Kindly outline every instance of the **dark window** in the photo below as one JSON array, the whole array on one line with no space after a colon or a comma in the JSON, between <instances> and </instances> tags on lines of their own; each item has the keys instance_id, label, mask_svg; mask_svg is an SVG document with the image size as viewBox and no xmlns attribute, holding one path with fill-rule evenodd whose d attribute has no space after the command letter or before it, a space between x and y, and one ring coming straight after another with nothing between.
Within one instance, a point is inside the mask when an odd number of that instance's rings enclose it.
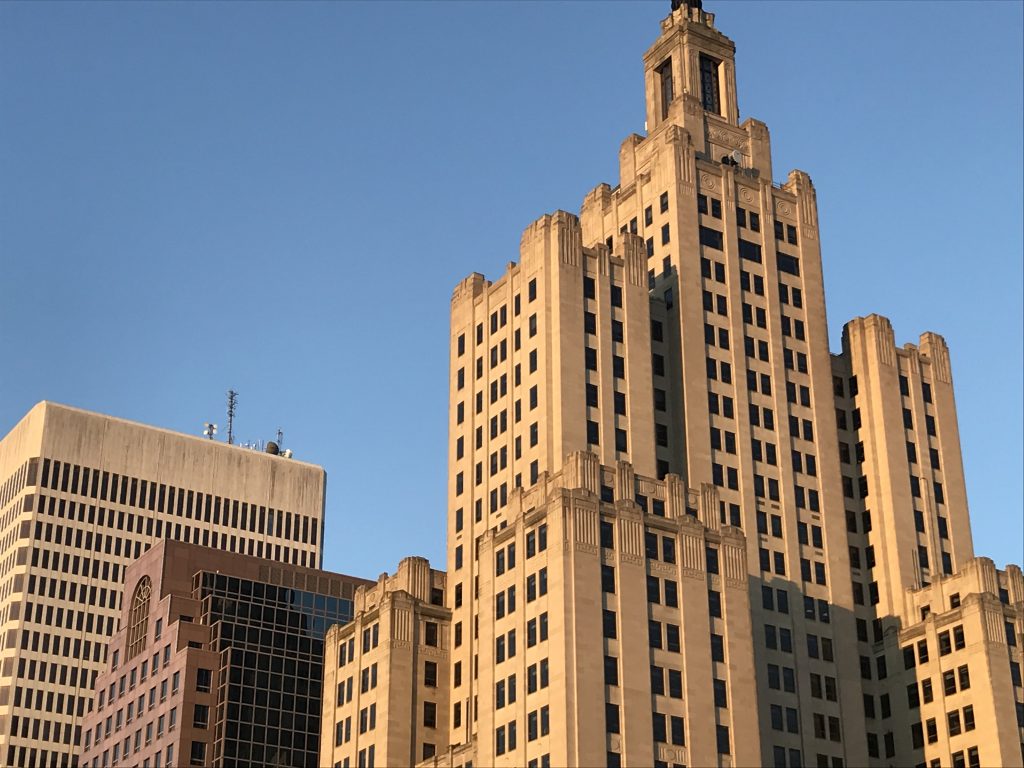
<instances>
[{"instance_id":1,"label":"dark window","mask_svg":"<svg viewBox=\"0 0 1024 768\"><path fill-rule=\"evenodd\" d=\"M602 565L602 592L614 594L615 592L615 571L613 566L606 565Z\"/></svg>"},{"instance_id":2,"label":"dark window","mask_svg":"<svg viewBox=\"0 0 1024 768\"><path fill-rule=\"evenodd\" d=\"M603 613L603 637L613 639L617 637L617 630L616 615L614 611L604 610Z\"/></svg>"},{"instance_id":3,"label":"dark window","mask_svg":"<svg viewBox=\"0 0 1024 768\"><path fill-rule=\"evenodd\" d=\"M721 598L721 593L714 590L709 590L708 597L709 595L709 611L711 616L720 618L722 617Z\"/></svg>"},{"instance_id":4,"label":"dark window","mask_svg":"<svg viewBox=\"0 0 1024 768\"><path fill-rule=\"evenodd\" d=\"M799 276L799 261L796 257L781 253L777 253L777 266L779 271Z\"/></svg>"},{"instance_id":5,"label":"dark window","mask_svg":"<svg viewBox=\"0 0 1024 768\"><path fill-rule=\"evenodd\" d=\"M627 434L625 430L616 428L615 431L615 438L616 450L620 452L627 452Z\"/></svg>"},{"instance_id":6,"label":"dark window","mask_svg":"<svg viewBox=\"0 0 1024 768\"><path fill-rule=\"evenodd\" d=\"M667 58L656 70L658 75L659 81L661 101L661 119L666 119L668 115L669 106L673 99L673 89L672 66L671 58Z\"/></svg>"},{"instance_id":7,"label":"dark window","mask_svg":"<svg viewBox=\"0 0 1024 768\"><path fill-rule=\"evenodd\" d=\"M727 690L725 681L717 679L713 680L714 699L716 708L717 707L727 708Z\"/></svg>"},{"instance_id":8,"label":"dark window","mask_svg":"<svg viewBox=\"0 0 1024 768\"><path fill-rule=\"evenodd\" d=\"M614 686L618 686L618 667L616 657L606 656L604 658L604 671L605 685Z\"/></svg>"},{"instance_id":9,"label":"dark window","mask_svg":"<svg viewBox=\"0 0 1024 768\"><path fill-rule=\"evenodd\" d=\"M618 705L610 703L606 703L606 732L616 734L620 733L619 713L619 709Z\"/></svg>"},{"instance_id":10,"label":"dark window","mask_svg":"<svg viewBox=\"0 0 1024 768\"><path fill-rule=\"evenodd\" d=\"M761 246L740 238L739 241L739 252L740 258L750 260L759 263L762 261Z\"/></svg>"},{"instance_id":11,"label":"dark window","mask_svg":"<svg viewBox=\"0 0 1024 768\"><path fill-rule=\"evenodd\" d=\"M719 250L723 250L723 237L721 232L704 226L700 226L699 231L699 240L701 245Z\"/></svg>"},{"instance_id":12,"label":"dark window","mask_svg":"<svg viewBox=\"0 0 1024 768\"><path fill-rule=\"evenodd\" d=\"M700 54L699 60L702 106L707 110L717 114L721 114L718 70L719 64L716 60L704 54ZM729 754L726 750L723 754Z\"/></svg>"},{"instance_id":13,"label":"dark window","mask_svg":"<svg viewBox=\"0 0 1024 768\"><path fill-rule=\"evenodd\" d=\"M718 725L716 727L717 747L718 754L730 754L730 734L728 726Z\"/></svg>"}]
</instances>

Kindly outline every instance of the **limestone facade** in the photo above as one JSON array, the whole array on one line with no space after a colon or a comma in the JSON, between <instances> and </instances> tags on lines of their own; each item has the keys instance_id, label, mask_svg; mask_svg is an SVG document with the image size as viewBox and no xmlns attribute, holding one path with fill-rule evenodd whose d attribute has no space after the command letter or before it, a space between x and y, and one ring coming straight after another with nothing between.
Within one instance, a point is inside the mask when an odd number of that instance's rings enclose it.
<instances>
[{"instance_id":1,"label":"limestone facade","mask_svg":"<svg viewBox=\"0 0 1024 768\"><path fill-rule=\"evenodd\" d=\"M354 619L349 624L333 626L326 637L323 691L323 709L320 753L322 766L410 766L448 751L450 705L451 613L445 606L445 573L432 569L425 559L413 557L402 560L395 575L383 574L376 583L360 587L354 595Z\"/></svg>"},{"instance_id":2,"label":"limestone facade","mask_svg":"<svg viewBox=\"0 0 1024 768\"><path fill-rule=\"evenodd\" d=\"M845 518L825 511L843 509L814 188L807 174L794 170L784 185L773 184L768 130L754 118L738 122L733 43L714 28L714 15L684 4L663 21L661 37L645 55L648 134L629 137L621 146L619 185L601 185L585 197L579 217L561 212L539 219L524 235L520 261L492 286L477 275L455 291L452 314L449 560L452 588L479 577L474 543L482 531L506 523L504 508L488 506L489 493L503 485L529 487L540 471L557 471L562 457L575 450L593 450L605 464L630 459L638 473L716 489L714 523L744 529L757 697L745 696L742 702L778 728L762 727L761 762L867 762L860 686L838 684L858 677L854 622L851 591ZM795 655L808 635L828 648L799 676ZM481 620L483 607L470 599L453 612L456 623ZM494 367L477 362L508 337L509 359ZM506 305L509 318L537 325L536 337L501 322ZM532 403L539 403L539 454L532 454ZM537 229L549 232L539 265L532 243ZM455 658L466 664L486 647L483 641ZM502 363L521 386L504 392ZM509 433L500 429L501 410L509 410ZM496 383L506 401L487 398ZM467 566L461 579L454 564L462 557ZM729 763L725 752L701 758ZM486 428L497 410L499 431ZM535 399L527 373L538 378Z\"/></svg>"},{"instance_id":3,"label":"limestone facade","mask_svg":"<svg viewBox=\"0 0 1024 768\"><path fill-rule=\"evenodd\" d=\"M749 762L778 766L886 765L885 733L900 726L881 718L881 696L892 693L875 665L887 627L898 623L904 594L955 573L974 558L948 352L942 337L926 332L917 347L897 348L889 321L876 316L854 320L846 328L842 355L830 355L815 188L806 172L791 170L783 184L774 183L768 128L755 118L739 119L734 46L699 3L682 3L662 22L661 35L645 55L646 135L630 135L619 149L620 183L600 185L585 197L578 216L560 211L537 220L524 232L519 257L495 283L475 274L458 285L452 298L449 451L448 574L454 627L475 628L453 655L453 665L476 672L453 696L453 710L476 704L475 718L451 729L452 753L501 762L511 726L522 732L523 719L497 716L495 682L504 679L492 651L502 627L493 624L487 539L517 525L517 489L529 494L576 452L589 452L609 468L626 461L652 480L714 490L714 508L700 506L706 527L729 526L744 531L754 674L742 702L759 725L759 755ZM589 715L586 741L593 753L576 752L572 735L559 732L538 764L603 764L644 765L675 762L675 757L634 750L635 743ZM559 593L568 637L590 636L575 629L584 616L568 605L582 574L573 571ZM649 686L641 697L622 699L624 717L645 720L655 695ZM731 765L736 753L697 751L688 764ZM720 714L711 705L702 710L700 686L684 691L704 724ZM551 703L559 723L581 722L570 699ZM655 622L656 604L647 600L647 619ZM574 645L560 663L571 669ZM1019 753L1001 755L1019 765Z\"/></svg>"},{"instance_id":4,"label":"limestone facade","mask_svg":"<svg viewBox=\"0 0 1024 768\"><path fill-rule=\"evenodd\" d=\"M877 713L867 732L869 752L885 764L961 768L1020 765L1024 748L1024 698L1021 694L1024 635L1024 578L1017 565L999 571L988 558L975 558L959 565L955 574L941 577L923 588L907 590L898 616L887 620L883 640L876 648L873 670L877 676L883 659L887 676L878 686Z\"/></svg>"},{"instance_id":5,"label":"limestone facade","mask_svg":"<svg viewBox=\"0 0 1024 768\"><path fill-rule=\"evenodd\" d=\"M842 354L829 354L815 187L806 173L794 169L783 184L774 183L768 128L757 119L738 117L734 44L715 28L714 15L685 0L662 22L661 35L645 55L646 133L622 142L619 185L601 184L585 197L578 216L562 211L543 216L524 230L519 256L494 283L475 273L456 286L451 304L447 596L451 615L449 736L423 765L828 766L985 763L1020 766L1024 705L1016 659L1020 614L1013 565L999 576L977 564L973 552L948 349L936 333L899 349L885 317L858 318L846 326ZM887 655L902 654L901 641L945 621L962 621L967 646L953 651L979 655L964 704L1001 719L991 748L965 737L917 743L918 713L905 709L910 685ZM906 610L906 601L963 578L963 602L925 620Z\"/></svg>"}]
</instances>

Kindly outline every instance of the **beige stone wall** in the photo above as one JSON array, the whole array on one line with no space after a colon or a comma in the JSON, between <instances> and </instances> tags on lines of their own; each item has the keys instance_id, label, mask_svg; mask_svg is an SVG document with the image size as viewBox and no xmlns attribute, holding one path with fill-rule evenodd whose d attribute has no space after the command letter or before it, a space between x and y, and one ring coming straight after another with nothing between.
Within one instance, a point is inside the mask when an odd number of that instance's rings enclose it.
<instances>
[{"instance_id":1,"label":"beige stone wall","mask_svg":"<svg viewBox=\"0 0 1024 768\"><path fill-rule=\"evenodd\" d=\"M530 487L543 472L557 471L568 452L590 448L608 462L627 458L653 475L655 464L652 440L639 437L653 434L651 391L649 304L640 241L629 233L613 235L610 242L583 249L579 220L570 214L562 212L540 218L523 233L520 261L492 286L475 274L455 290L452 306L452 366L449 462L449 588L454 624L461 627L466 641L454 651L454 660L467 670L479 651L477 638L469 631L479 615L473 585L478 575L475 542L486 530L507 524L515 487ZM468 677L459 701L465 712L477 693L474 681ZM450 737L459 744L469 736L465 724ZM463 591L462 605L455 606L455 589ZM596 444L588 430L588 421L597 429ZM586 349L592 350L592 370L587 364Z\"/></svg>"},{"instance_id":2,"label":"beige stone wall","mask_svg":"<svg viewBox=\"0 0 1024 768\"><path fill-rule=\"evenodd\" d=\"M879 601L875 610L879 616L898 614L904 590L925 585L937 576L953 572L974 556L948 350L942 338L932 333L922 335L920 345L896 346L893 328L886 318L873 315L848 322L844 329L843 354L834 361L844 396L837 397L837 409L847 428L839 434L850 460L841 467L847 482L846 508L858 514L856 546L872 548L875 567L864 567L872 557L864 553L859 582L877 585ZM869 510L872 530L866 531L863 513Z\"/></svg>"},{"instance_id":3,"label":"beige stone wall","mask_svg":"<svg viewBox=\"0 0 1024 768\"><path fill-rule=\"evenodd\" d=\"M773 184L768 132L764 124L752 119L738 123L732 43L713 28L711 15L683 8L662 24L663 35L646 54L649 135L629 137L620 150L620 182L617 188L598 187L583 203L584 243L597 242L625 225L652 242L647 266L652 284L652 316L661 321L663 342L652 342L652 352L665 358L665 376L652 379L655 387L665 392L666 409L655 412L655 423L665 425L669 444L655 449L692 486L717 482L721 519L740 524L746 532L760 716L767 723L773 707L799 711L798 732L766 730L761 761L775 763L779 747L787 762L798 749L806 762L837 758L856 764L865 761L862 708L857 683L839 686L833 701L813 695L810 677L857 680L857 662L847 546L842 507L815 192L808 174L794 170L783 185ZM790 633L799 652L808 634L829 639L835 651L800 673L792 690L771 687L769 668L799 669L792 656L766 645L767 628ZM703 108L699 70L701 55L717 60L720 106L718 113ZM842 722L850 738L811 740L817 716ZM787 614L762 608L761 586L786 593L794 608ZM676 99L662 112L659 72L666 61L674 74ZM808 619L801 603L812 598L816 607ZM828 625L818 619L822 603L827 605Z\"/></svg>"},{"instance_id":4,"label":"beige stone wall","mask_svg":"<svg viewBox=\"0 0 1024 768\"><path fill-rule=\"evenodd\" d=\"M953 391L949 351L940 335L923 333L919 345L896 346L893 328L885 317L872 315L850 321L844 328L842 354L832 358L844 500L854 599L852 607L861 658L869 758L873 764L886 765L894 755L935 760L938 749L944 766L959 751L968 765L970 743L960 750L940 738L947 716L936 717L938 742L925 744L925 750L912 747L911 722L935 707L927 705L907 711L908 693L901 677L890 672L894 663L902 672L902 656L890 658L887 669L880 668L879 644L891 644L893 633L930 642L934 656L936 616L922 623L919 611L935 596L940 617L964 619L959 627L978 640L973 608L994 600L999 590L988 584L989 597L967 596L973 591L985 592L979 581L962 592L963 607L949 613L948 597L976 572ZM996 707L995 689L1009 684L1009 667L997 665L984 678L992 683L959 698L980 711ZM1001 692L1013 711L1013 693ZM1004 743L998 751L1002 759L1010 759ZM988 666L983 653L975 667ZM980 734L964 732L962 742ZM1016 723L1018 714L1011 712L1009 722ZM994 764L988 756L980 764Z\"/></svg>"},{"instance_id":5,"label":"beige stone wall","mask_svg":"<svg viewBox=\"0 0 1024 768\"><path fill-rule=\"evenodd\" d=\"M322 539L325 474L320 467L50 403L39 403L0 443L0 611L0 762L20 766L73 755L94 676L104 669L106 643L120 619L123 570L154 543L165 538L186 539L230 552L242 552L301 565L318 566ZM41 705L52 692L53 705ZM22 704L14 704L18 689Z\"/></svg>"},{"instance_id":6,"label":"beige stone wall","mask_svg":"<svg viewBox=\"0 0 1024 768\"><path fill-rule=\"evenodd\" d=\"M402 560L395 575L383 574L376 584L358 589L355 596L355 617L349 625L331 627L325 643L324 685L320 755L322 765L411 766L426 758L448 753L450 707L451 613L445 606L445 573L432 569L424 558L411 557Z\"/></svg>"},{"instance_id":7,"label":"beige stone wall","mask_svg":"<svg viewBox=\"0 0 1024 768\"><path fill-rule=\"evenodd\" d=\"M888 764L1020 766L1024 757L1024 693L1020 685L1024 640L1024 579L1017 565L1000 572L988 558L976 558L963 563L955 575L941 578L928 587L905 591L902 611L885 634L884 653L891 676L882 695L889 695L893 715L876 720L880 757ZM1016 666L1016 685L1009 668Z\"/></svg>"},{"instance_id":8,"label":"beige stone wall","mask_svg":"<svg viewBox=\"0 0 1024 768\"><path fill-rule=\"evenodd\" d=\"M478 641L471 668L478 671L471 698L468 675L452 688L454 703L479 702L473 737L460 728L461 744L476 743L467 758L477 765L602 765L615 756L625 765L652 765L658 762L699 765L749 765L759 762L758 714L749 694L754 668L745 541L741 531L717 523L717 498L713 489L687 490L675 475L661 481L636 474L628 462L603 467L594 453L572 453L559 473L544 473L535 487L513 496L508 520L479 536ZM665 736L654 742L654 719L664 715ZM709 615L710 591L717 593L722 616ZM712 657L712 633L721 637L721 661ZM658 579L658 602L650 602L649 579ZM653 690L652 667L659 668L663 690ZM705 556L710 548L717 557L718 567L709 567ZM618 712L618 728L609 725L608 707ZM719 753L717 726L723 727L723 753ZM725 699L715 706L716 679ZM657 627L657 647L652 647L651 622ZM647 551L651 535L656 552Z\"/></svg>"}]
</instances>

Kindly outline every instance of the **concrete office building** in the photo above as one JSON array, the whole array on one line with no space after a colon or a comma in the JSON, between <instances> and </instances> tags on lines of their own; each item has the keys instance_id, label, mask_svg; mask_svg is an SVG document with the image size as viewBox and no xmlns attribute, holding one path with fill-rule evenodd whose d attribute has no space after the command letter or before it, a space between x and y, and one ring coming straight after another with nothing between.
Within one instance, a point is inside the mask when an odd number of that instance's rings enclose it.
<instances>
[{"instance_id":1,"label":"concrete office building","mask_svg":"<svg viewBox=\"0 0 1024 768\"><path fill-rule=\"evenodd\" d=\"M354 592L365 580L174 541L162 541L128 567L125 576L126 600L121 615L121 629L110 638L107 668L96 679L96 696L83 722L82 767L137 766L144 768L207 766L318 768L324 641L328 628L352 619Z\"/></svg>"},{"instance_id":2,"label":"concrete office building","mask_svg":"<svg viewBox=\"0 0 1024 768\"><path fill-rule=\"evenodd\" d=\"M330 628L325 644L322 729L320 752L322 766L411 766L447 751L450 683L451 613L445 606L445 573L432 569L425 559L412 557L402 560L395 575L382 575L377 582L355 590L353 622Z\"/></svg>"},{"instance_id":3,"label":"concrete office building","mask_svg":"<svg viewBox=\"0 0 1024 768\"><path fill-rule=\"evenodd\" d=\"M81 723L96 675L104 668L107 639L114 633L122 610L122 586L126 567L157 541L171 539L307 567L320 565L325 475L320 467L50 403L39 403L0 442L0 762L10 766L72 765L81 734Z\"/></svg>"}]
</instances>

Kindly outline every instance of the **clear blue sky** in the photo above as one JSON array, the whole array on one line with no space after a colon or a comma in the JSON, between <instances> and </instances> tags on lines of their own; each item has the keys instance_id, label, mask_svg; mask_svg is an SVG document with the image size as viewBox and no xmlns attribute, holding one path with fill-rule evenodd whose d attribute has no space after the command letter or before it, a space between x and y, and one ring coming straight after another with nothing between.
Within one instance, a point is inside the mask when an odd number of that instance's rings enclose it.
<instances>
[{"instance_id":1,"label":"clear blue sky","mask_svg":"<svg viewBox=\"0 0 1024 768\"><path fill-rule=\"evenodd\" d=\"M473 270L495 277L518 255L519 234L534 218L558 208L577 211L584 194L600 182L616 183L620 140L644 128L642 54L656 37L670 0L653 2L115 3L0 3L0 435L44 398L196 434L207 420L224 424L224 390L240 391L237 431L242 439L270 438L279 425L296 456L326 466L328 474L327 567L374 576L414 552L444 564L448 308L452 286ZM818 191L831 338L837 351L843 321L872 311L891 317L901 344L930 329L944 334L951 347L976 549L1001 564L1022 559L1022 3L706 2L720 28L737 43L740 113L766 121L772 131L777 178L795 166L810 172Z\"/></svg>"}]
</instances>

